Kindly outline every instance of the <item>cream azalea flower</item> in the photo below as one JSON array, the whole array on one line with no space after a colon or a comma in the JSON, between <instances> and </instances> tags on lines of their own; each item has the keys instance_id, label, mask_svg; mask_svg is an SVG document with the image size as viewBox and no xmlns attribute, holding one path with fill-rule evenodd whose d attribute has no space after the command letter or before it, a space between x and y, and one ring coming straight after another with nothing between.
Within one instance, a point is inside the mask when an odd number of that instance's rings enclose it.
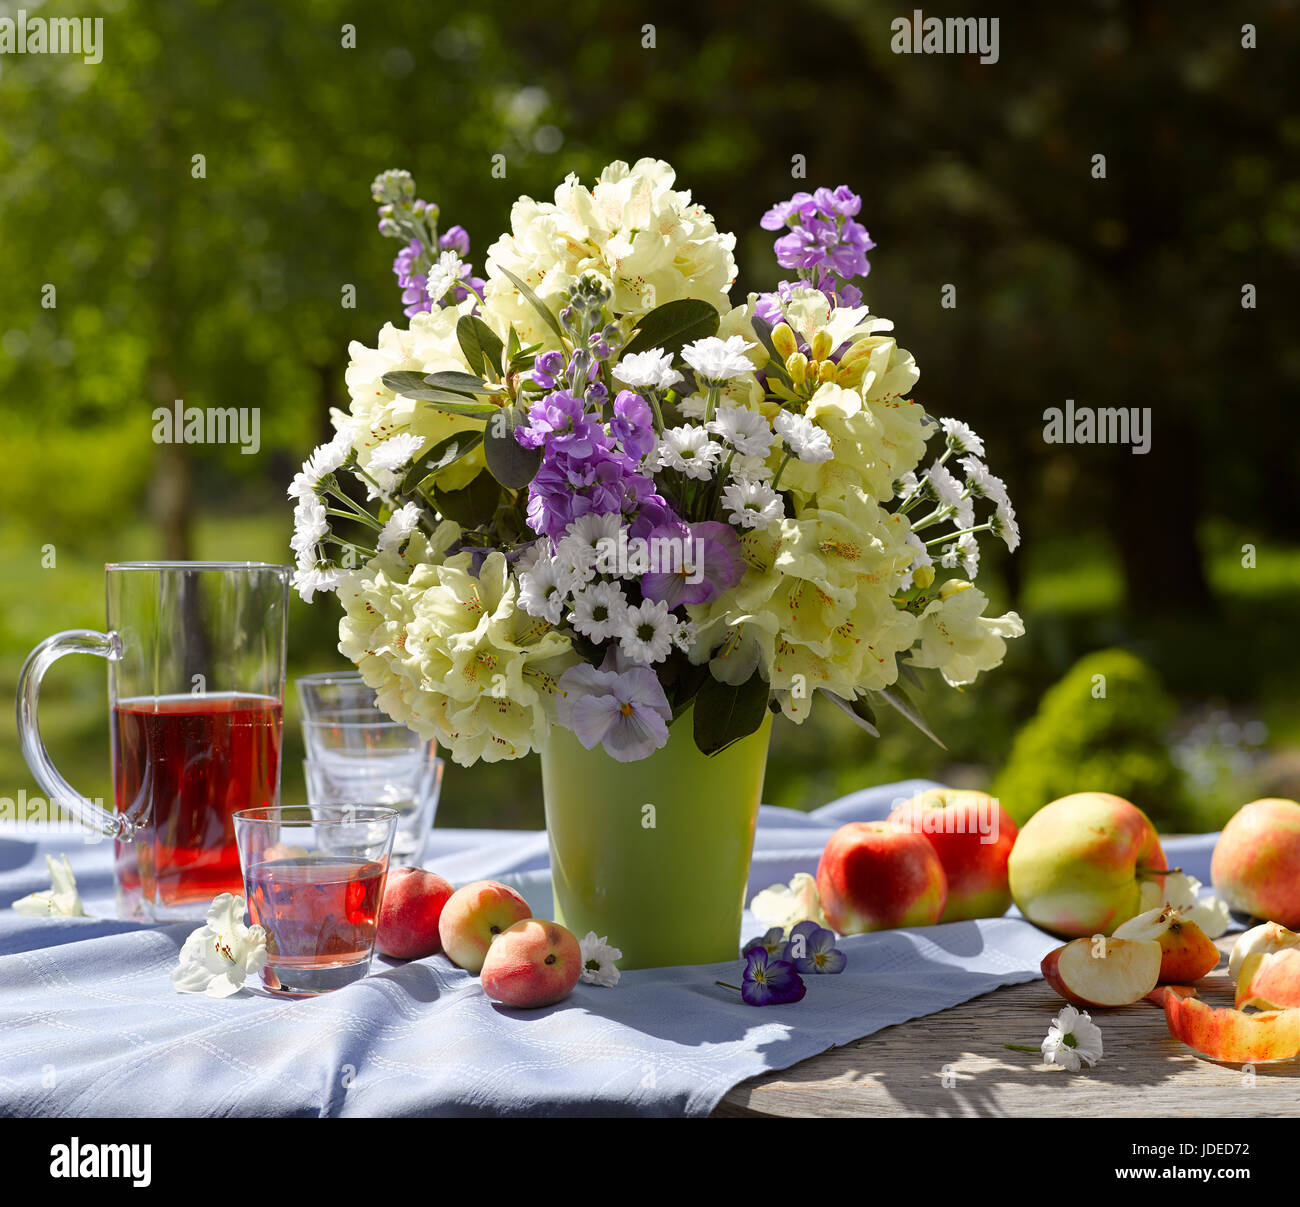
<instances>
[{"instance_id":1,"label":"cream azalea flower","mask_svg":"<svg viewBox=\"0 0 1300 1207\"><path fill-rule=\"evenodd\" d=\"M32 917L64 916L69 917L87 916L77 890L75 878L66 854L61 855L57 861L47 853L45 857L51 881L51 889L32 893L13 902L11 908L20 915Z\"/></svg>"},{"instance_id":2,"label":"cream azalea flower","mask_svg":"<svg viewBox=\"0 0 1300 1207\"><path fill-rule=\"evenodd\" d=\"M948 684L955 687L973 682L981 672L1000 665L1005 653L1005 639L1022 636L1025 628L1017 613L1009 612L1000 617L990 618L982 615L989 600L981 591L965 581L954 579L945 583L939 597L928 604L920 616L920 647L910 655L913 666L939 669Z\"/></svg>"},{"instance_id":3,"label":"cream azalea flower","mask_svg":"<svg viewBox=\"0 0 1300 1207\"><path fill-rule=\"evenodd\" d=\"M780 926L788 934L799 922L812 921L822 928L830 928L824 913L814 876L807 873L797 873L788 885L776 884L756 894L748 906L757 920L765 926Z\"/></svg>"},{"instance_id":4,"label":"cream azalea flower","mask_svg":"<svg viewBox=\"0 0 1300 1207\"><path fill-rule=\"evenodd\" d=\"M240 991L248 977L257 975L267 961L266 931L260 925L248 926L244 924L245 901L243 897L225 893L215 898L208 910L205 925L192 932L181 949L178 967L171 974L171 982L178 991L221 998L230 996Z\"/></svg>"}]
</instances>

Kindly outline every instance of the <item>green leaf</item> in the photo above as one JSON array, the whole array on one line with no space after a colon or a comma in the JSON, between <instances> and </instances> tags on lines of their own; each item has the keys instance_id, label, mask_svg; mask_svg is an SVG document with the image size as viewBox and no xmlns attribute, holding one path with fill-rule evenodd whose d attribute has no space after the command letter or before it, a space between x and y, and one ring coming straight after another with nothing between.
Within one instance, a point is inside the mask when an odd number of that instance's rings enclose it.
<instances>
[{"instance_id":1,"label":"green leaf","mask_svg":"<svg viewBox=\"0 0 1300 1207\"><path fill-rule=\"evenodd\" d=\"M563 341L563 332L558 320L548 307L544 305L534 292L525 282L503 267L497 265L502 274L508 278L537 311L554 333Z\"/></svg>"},{"instance_id":2,"label":"green leaf","mask_svg":"<svg viewBox=\"0 0 1300 1207\"><path fill-rule=\"evenodd\" d=\"M467 528L475 528L485 524L493 518L500 500L500 486L489 473L480 473L468 486L461 490L446 492L433 487L431 497L438 511L443 517L451 519Z\"/></svg>"},{"instance_id":3,"label":"green leaf","mask_svg":"<svg viewBox=\"0 0 1300 1207\"><path fill-rule=\"evenodd\" d=\"M837 694L822 690L821 694L843 711L858 725L872 736L877 738L881 736L875 725L875 718L874 714L868 705L860 699L847 700Z\"/></svg>"},{"instance_id":4,"label":"green leaf","mask_svg":"<svg viewBox=\"0 0 1300 1207\"><path fill-rule=\"evenodd\" d=\"M482 377L458 371L439 371L425 375L423 380L426 386L472 395L479 394L485 391L486 384Z\"/></svg>"},{"instance_id":5,"label":"green leaf","mask_svg":"<svg viewBox=\"0 0 1300 1207\"><path fill-rule=\"evenodd\" d=\"M522 408L512 406L502 410L488 422L483 434L485 459L489 470L498 482L510 489L520 489L531 482L541 463L543 450L523 448L514 438L514 429L526 421L526 414Z\"/></svg>"},{"instance_id":6,"label":"green leaf","mask_svg":"<svg viewBox=\"0 0 1300 1207\"><path fill-rule=\"evenodd\" d=\"M413 400L427 402L446 412L461 416L486 418L496 414L500 408L492 402L477 400L465 394L425 385L423 374L395 371L383 375L383 383L391 390Z\"/></svg>"},{"instance_id":7,"label":"green leaf","mask_svg":"<svg viewBox=\"0 0 1300 1207\"><path fill-rule=\"evenodd\" d=\"M932 731L921 714L911 702L903 691L896 686L869 692L869 695L878 697L896 711L942 749L947 749L946 745Z\"/></svg>"},{"instance_id":8,"label":"green leaf","mask_svg":"<svg viewBox=\"0 0 1300 1207\"><path fill-rule=\"evenodd\" d=\"M757 673L744 683L736 686L723 683L710 676L702 685L695 699L693 726L696 745L706 755L716 754L738 740L758 730L766 717L769 694L768 683Z\"/></svg>"},{"instance_id":9,"label":"green leaf","mask_svg":"<svg viewBox=\"0 0 1300 1207\"><path fill-rule=\"evenodd\" d=\"M491 373L494 377L500 374L502 364L503 344L501 340L483 320L473 315L464 315L458 322L456 330L458 342L471 370L485 376Z\"/></svg>"},{"instance_id":10,"label":"green leaf","mask_svg":"<svg viewBox=\"0 0 1300 1207\"><path fill-rule=\"evenodd\" d=\"M440 471L466 455L483 441L483 431L458 431L447 437L434 446L417 468L425 474L414 488L418 492L426 494L433 486L432 478Z\"/></svg>"},{"instance_id":11,"label":"green leaf","mask_svg":"<svg viewBox=\"0 0 1300 1207\"><path fill-rule=\"evenodd\" d=\"M623 349L620 355L642 352L654 348L661 348L672 353L678 352L685 343L715 335L719 326L719 316L717 310L707 302L695 299L679 299L655 308L640 320L637 333Z\"/></svg>"}]
</instances>

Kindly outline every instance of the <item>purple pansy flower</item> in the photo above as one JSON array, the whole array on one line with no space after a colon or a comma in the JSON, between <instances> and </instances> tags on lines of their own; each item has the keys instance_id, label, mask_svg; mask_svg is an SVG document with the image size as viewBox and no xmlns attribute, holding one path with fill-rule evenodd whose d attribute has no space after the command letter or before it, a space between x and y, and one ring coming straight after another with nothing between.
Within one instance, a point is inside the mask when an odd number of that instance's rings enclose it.
<instances>
[{"instance_id":1,"label":"purple pansy flower","mask_svg":"<svg viewBox=\"0 0 1300 1207\"><path fill-rule=\"evenodd\" d=\"M640 587L645 598L666 603L671 609L683 604L705 604L718 597L740 580L744 571L744 561L739 540L731 526L714 520L691 525L671 524L658 527L649 533L651 560L660 566L641 578ZM663 565L665 553L669 564Z\"/></svg>"},{"instance_id":2,"label":"purple pansy flower","mask_svg":"<svg viewBox=\"0 0 1300 1207\"><path fill-rule=\"evenodd\" d=\"M788 959L787 952L788 945L784 938L784 929L779 926L770 929L762 937L751 940L742 950L742 956L747 958L752 951L761 949L766 952L769 959L784 960Z\"/></svg>"},{"instance_id":3,"label":"purple pansy flower","mask_svg":"<svg viewBox=\"0 0 1300 1207\"><path fill-rule=\"evenodd\" d=\"M745 969L743 973L741 991L743 1000L750 1006L761 1006L792 1003L800 1000L806 995L806 986L794 965L786 960L770 959L765 949L760 947L749 952Z\"/></svg>"},{"instance_id":4,"label":"purple pansy flower","mask_svg":"<svg viewBox=\"0 0 1300 1207\"><path fill-rule=\"evenodd\" d=\"M629 762L643 759L666 744L672 711L656 673L648 667L635 666L621 671L616 669L618 662L607 657L599 670L586 662L571 668L560 677L557 715L560 723L571 730L587 750L599 745L616 761Z\"/></svg>"},{"instance_id":5,"label":"purple pansy flower","mask_svg":"<svg viewBox=\"0 0 1300 1207\"><path fill-rule=\"evenodd\" d=\"M846 954L836 948L833 932L808 919L799 923L791 929L791 935L784 958L790 960L799 973L840 973L847 964Z\"/></svg>"}]
</instances>

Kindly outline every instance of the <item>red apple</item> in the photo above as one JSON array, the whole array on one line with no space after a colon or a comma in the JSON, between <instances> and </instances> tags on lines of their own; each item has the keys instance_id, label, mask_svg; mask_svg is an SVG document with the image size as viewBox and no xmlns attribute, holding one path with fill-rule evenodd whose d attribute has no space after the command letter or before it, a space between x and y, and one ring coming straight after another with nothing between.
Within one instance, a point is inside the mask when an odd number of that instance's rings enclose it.
<instances>
[{"instance_id":1,"label":"red apple","mask_svg":"<svg viewBox=\"0 0 1300 1207\"><path fill-rule=\"evenodd\" d=\"M1205 975L1219 965L1220 951L1196 922L1184 918L1177 908L1166 906L1149 910L1120 925L1114 932L1114 938L1155 940L1160 945L1162 952L1159 982L1184 985Z\"/></svg>"},{"instance_id":2,"label":"red apple","mask_svg":"<svg viewBox=\"0 0 1300 1207\"><path fill-rule=\"evenodd\" d=\"M1300 804L1291 800L1268 798L1246 804L1225 826L1212 855L1211 874L1216 891L1235 910L1291 928L1300 927Z\"/></svg>"},{"instance_id":3,"label":"red apple","mask_svg":"<svg viewBox=\"0 0 1300 1207\"><path fill-rule=\"evenodd\" d=\"M488 996L505 1005L518 1008L536 1008L554 1004L569 995L581 977L582 963L580 944L572 933L556 922L530 918L512 925L492 942L482 966L481 983Z\"/></svg>"},{"instance_id":4,"label":"red apple","mask_svg":"<svg viewBox=\"0 0 1300 1207\"><path fill-rule=\"evenodd\" d=\"M441 951L439 923L445 904L454 892L452 884L442 877L418 867L400 867L388 873L380 911L375 946L379 953L401 959L418 959Z\"/></svg>"},{"instance_id":5,"label":"red apple","mask_svg":"<svg viewBox=\"0 0 1300 1207\"><path fill-rule=\"evenodd\" d=\"M517 922L531 917L531 910L524 898L513 889L497 881L479 880L458 888L446 902L439 920L439 934L443 949L450 959L461 968L472 973L479 973L491 945L498 936Z\"/></svg>"},{"instance_id":6,"label":"red apple","mask_svg":"<svg viewBox=\"0 0 1300 1207\"><path fill-rule=\"evenodd\" d=\"M1161 965L1161 947L1154 940L1131 940L1099 937L1093 939L1081 937L1050 952L1041 963L1042 973L1052 988L1066 1000L1088 1007L1117 1007L1131 1004L1150 994L1157 984Z\"/></svg>"},{"instance_id":7,"label":"red apple","mask_svg":"<svg viewBox=\"0 0 1300 1207\"><path fill-rule=\"evenodd\" d=\"M932 789L899 805L889 816L888 821L922 834L934 848L947 878L948 896L941 922L1001 916L1011 904L1007 865L1019 828L996 799L982 792L948 789Z\"/></svg>"},{"instance_id":8,"label":"red apple","mask_svg":"<svg viewBox=\"0 0 1300 1207\"><path fill-rule=\"evenodd\" d=\"M1163 997L1166 1020L1171 1035L1210 1059L1241 1063L1258 1063L1291 1059L1300 1054L1300 1008L1251 1014L1236 1009L1212 1008L1197 998L1169 992Z\"/></svg>"},{"instance_id":9,"label":"red apple","mask_svg":"<svg viewBox=\"0 0 1300 1207\"><path fill-rule=\"evenodd\" d=\"M944 870L932 845L921 835L887 822L846 823L831 836L822 854L817 871L817 886L825 915L834 929L844 935L901 927L937 924L946 905L947 885Z\"/></svg>"},{"instance_id":10,"label":"red apple","mask_svg":"<svg viewBox=\"0 0 1300 1207\"><path fill-rule=\"evenodd\" d=\"M1253 953L1243 960L1236 984L1236 1004L1238 1008L1252 1006L1267 1010L1300 1007L1300 948L1291 948L1268 954Z\"/></svg>"}]
</instances>

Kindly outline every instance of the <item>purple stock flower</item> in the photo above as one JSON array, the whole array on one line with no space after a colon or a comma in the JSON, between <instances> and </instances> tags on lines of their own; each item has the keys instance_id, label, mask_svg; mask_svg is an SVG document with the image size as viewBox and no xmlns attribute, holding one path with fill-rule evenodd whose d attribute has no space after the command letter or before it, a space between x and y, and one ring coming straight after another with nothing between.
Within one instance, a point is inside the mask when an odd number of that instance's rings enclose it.
<instances>
[{"instance_id":1,"label":"purple stock flower","mask_svg":"<svg viewBox=\"0 0 1300 1207\"><path fill-rule=\"evenodd\" d=\"M777 203L760 219L760 224L763 229L775 231L806 218L812 218L817 210L817 204L812 194L800 191L795 193L790 200Z\"/></svg>"},{"instance_id":2,"label":"purple stock flower","mask_svg":"<svg viewBox=\"0 0 1300 1207\"><path fill-rule=\"evenodd\" d=\"M427 277L418 271L418 264L423 252L423 247L419 240L412 240L398 254L393 263L393 270L402 289L401 299L404 304L404 314L408 317L433 309L425 289Z\"/></svg>"},{"instance_id":3,"label":"purple stock flower","mask_svg":"<svg viewBox=\"0 0 1300 1207\"><path fill-rule=\"evenodd\" d=\"M531 374L532 380L543 389L549 391L555 389L557 382L557 375L561 373L564 367L564 355L559 351L554 350L543 353L535 358L534 365Z\"/></svg>"},{"instance_id":4,"label":"purple stock flower","mask_svg":"<svg viewBox=\"0 0 1300 1207\"><path fill-rule=\"evenodd\" d=\"M657 527L649 535L649 552L653 571L642 576L640 584L643 597L656 601L664 601L671 609L683 604L704 604L718 597L741 579L744 567L740 543L733 529L727 524L712 521L688 525L678 522ZM663 565L665 553L669 561L668 566Z\"/></svg>"},{"instance_id":5,"label":"purple stock flower","mask_svg":"<svg viewBox=\"0 0 1300 1207\"><path fill-rule=\"evenodd\" d=\"M747 962L742 978L741 994L746 1004L753 1006L761 1006L792 1003L800 1000L806 995L806 986L793 964L784 959L771 959L765 949L759 947L749 952L746 958Z\"/></svg>"},{"instance_id":6,"label":"purple stock flower","mask_svg":"<svg viewBox=\"0 0 1300 1207\"><path fill-rule=\"evenodd\" d=\"M784 957L792 962L799 973L841 973L847 962L846 954L836 948L833 932L808 919L792 928Z\"/></svg>"},{"instance_id":7,"label":"purple stock flower","mask_svg":"<svg viewBox=\"0 0 1300 1207\"><path fill-rule=\"evenodd\" d=\"M612 432L621 443L626 454L638 463L656 445L652 413L646 400L633 391L624 390L617 395L614 405L614 417L611 423Z\"/></svg>"},{"instance_id":8,"label":"purple stock flower","mask_svg":"<svg viewBox=\"0 0 1300 1207\"><path fill-rule=\"evenodd\" d=\"M469 236L462 226L456 225L448 229L438 240L440 250L455 250L462 258L468 256L470 245Z\"/></svg>"},{"instance_id":9,"label":"purple stock flower","mask_svg":"<svg viewBox=\"0 0 1300 1207\"><path fill-rule=\"evenodd\" d=\"M672 711L656 673L648 667L633 667L621 671L616 669L617 661L607 656L600 669L584 663L569 669L560 677L557 713L560 723L572 731L585 748L590 750L598 744L613 758L622 762L639 761L666 744Z\"/></svg>"},{"instance_id":10,"label":"purple stock flower","mask_svg":"<svg viewBox=\"0 0 1300 1207\"><path fill-rule=\"evenodd\" d=\"M581 458L587 457L607 443L608 437L603 428L586 410L585 401L566 391L556 390L531 405L528 416L528 423L515 429L516 440L523 447L533 449L545 447L549 453Z\"/></svg>"}]
</instances>

